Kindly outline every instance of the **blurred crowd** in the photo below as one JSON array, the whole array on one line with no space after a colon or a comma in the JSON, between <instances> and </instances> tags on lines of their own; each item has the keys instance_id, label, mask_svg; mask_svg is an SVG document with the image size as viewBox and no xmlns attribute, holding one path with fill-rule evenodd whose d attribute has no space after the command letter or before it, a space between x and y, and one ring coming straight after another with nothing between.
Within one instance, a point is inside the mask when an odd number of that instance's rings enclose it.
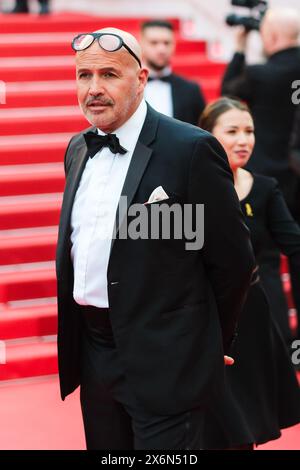
<instances>
[{"instance_id":1,"label":"blurred crowd","mask_svg":"<svg viewBox=\"0 0 300 470\"><path fill-rule=\"evenodd\" d=\"M30 11L30 4L29 0L16 0L13 9L7 12L8 13L29 13ZM50 13L50 11L49 0L38 0L39 6L39 13L42 14L46 14Z\"/></svg>"}]
</instances>

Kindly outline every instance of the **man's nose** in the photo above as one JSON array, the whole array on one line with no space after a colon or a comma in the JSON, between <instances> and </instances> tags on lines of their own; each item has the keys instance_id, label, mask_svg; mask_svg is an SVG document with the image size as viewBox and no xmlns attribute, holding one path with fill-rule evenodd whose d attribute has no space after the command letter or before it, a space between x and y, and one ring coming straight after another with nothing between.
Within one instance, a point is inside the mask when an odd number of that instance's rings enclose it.
<instances>
[{"instance_id":1,"label":"man's nose","mask_svg":"<svg viewBox=\"0 0 300 470\"><path fill-rule=\"evenodd\" d=\"M104 93L103 83L101 79L98 77L93 77L90 83L89 92L89 94L93 96L100 95Z\"/></svg>"},{"instance_id":2,"label":"man's nose","mask_svg":"<svg viewBox=\"0 0 300 470\"><path fill-rule=\"evenodd\" d=\"M157 51L160 53L165 53L167 48L166 47L164 44L159 44L157 48Z\"/></svg>"}]
</instances>

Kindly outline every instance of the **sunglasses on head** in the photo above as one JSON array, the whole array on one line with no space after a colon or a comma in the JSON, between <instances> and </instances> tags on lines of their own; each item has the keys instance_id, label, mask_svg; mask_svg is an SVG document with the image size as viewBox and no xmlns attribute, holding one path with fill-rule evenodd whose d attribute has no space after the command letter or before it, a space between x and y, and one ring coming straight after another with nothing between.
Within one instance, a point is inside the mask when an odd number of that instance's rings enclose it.
<instances>
[{"instance_id":1,"label":"sunglasses on head","mask_svg":"<svg viewBox=\"0 0 300 470\"><path fill-rule=\"evenodd\" d=\"M75 52L82 51L86 49L91 46L96 39L97 39L100 47L104 50L108 52L113 52L118 50L123 47L135 58L141 68L141 61L128 45L124 41L119 35L111 33L83 33L75 37L72 42L72 47Z\"/></svg>"}]
</instances>

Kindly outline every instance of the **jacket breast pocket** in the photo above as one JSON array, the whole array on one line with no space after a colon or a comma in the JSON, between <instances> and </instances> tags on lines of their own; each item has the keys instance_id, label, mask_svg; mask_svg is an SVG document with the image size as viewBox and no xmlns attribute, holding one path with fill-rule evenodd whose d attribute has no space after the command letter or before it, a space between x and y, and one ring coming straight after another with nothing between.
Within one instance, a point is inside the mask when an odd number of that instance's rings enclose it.
<instances>
[{"instance_id":1,"label":"jacket breast pocket","mask_svg":"<svg viewBox=\"0 0 300 470\"><path fill-rule=\"evenodd\" d=\"M180 199L177 195L171 195L166 199L164 199L156 201L150 202L151 203L147 202L144 205L147 207L155 206L159 206L165 204L169 206L175 204L179 204L181 200Z\"/></svg>"}]
</instances>

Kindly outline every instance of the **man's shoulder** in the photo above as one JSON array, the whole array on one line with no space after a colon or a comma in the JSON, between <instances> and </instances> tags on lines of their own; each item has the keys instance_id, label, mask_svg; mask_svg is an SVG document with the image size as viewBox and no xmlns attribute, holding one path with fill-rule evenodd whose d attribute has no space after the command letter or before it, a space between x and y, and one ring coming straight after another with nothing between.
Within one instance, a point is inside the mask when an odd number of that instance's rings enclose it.
<instances>
[{"instance_id":1,"label":"man's shoulder","mask_svg":"<svg viewBox=\"0 0 300 470\"><path fill-rule=\"evenodd\" d=\"M256 77L259 73L264 74L267 69L273 68L273 64L272 64L268 61L266 62L250 64L247 64L246 69L246 73L247 71L248 75Z\"/></svg>"},{"instance_id":2,"label":"man's shoulder","mask_svg":"<svg viewBox=\"0 0 300 470\"><path fill-rule=\"evenodd\" d=\"M254 182L255 182L256 189L259 193L263 200L265 194L265 197L268 197L269 194L274 192L274 190L277 190L279 186L276 178L259 174L255 173L253 173Z\"/></svg>"},{"instance_id":3,"label":"man's shoulder","mask_svg":"<svg viewBox=\"0 0 300 470\"><path fill-rule=\"evenodd\" d=\"M159 116L159 126L160 130L168 135L172 135L172 140L181 139L183 135L187 142L191 142L193 141L211 139L212 135L208 132L204 130L197 126L179 120L174 118L169 117L158 112Z\"/></svg>"},{"instance_id":4,"label":"man's shoulder","mask_svg":"<svg viewBox=\"0 0 300 470\"><path fill-rule=\"evenodd\" d=\"M289 48L281 50L267 58L264 62L260 63L248 64L246 69L250 72L255 73L263 72L267 70L274 70L274 69L278 70L278 66L283 65L289 64L297 67L300 63L300 47L292 47L294 48Z\"/></svg>"},{"instance_id":5,"label":"man's shoulder","mask_svg":"<svg viewBox=\"0 0 300 470\"><path fill-rule=\"evenodd\" d=\"M227 156L222 146L212 134L201 128L193 125L164 115L155 111L159 117L158 124L154 146L157 151L163 154L167 159L171 154L173 163L180 161L188 164L192 160L196 160L206 165L209 160L213 160L216 156L218 161L225 160L228 166Z\"/></svg>"},{"instance_id":6,"label":"man's shoulder","mask_svg":"<svg viewBox=\"0 0 300 470\"><path fill-rule=\"evenodd\" d=\"M197 82L190 80L187 79L179 75L172 73L172 75L173 83L181 87L187 88L192 90L195 89L199 89L199 86Z\"/></svg>"}]
</instances>

